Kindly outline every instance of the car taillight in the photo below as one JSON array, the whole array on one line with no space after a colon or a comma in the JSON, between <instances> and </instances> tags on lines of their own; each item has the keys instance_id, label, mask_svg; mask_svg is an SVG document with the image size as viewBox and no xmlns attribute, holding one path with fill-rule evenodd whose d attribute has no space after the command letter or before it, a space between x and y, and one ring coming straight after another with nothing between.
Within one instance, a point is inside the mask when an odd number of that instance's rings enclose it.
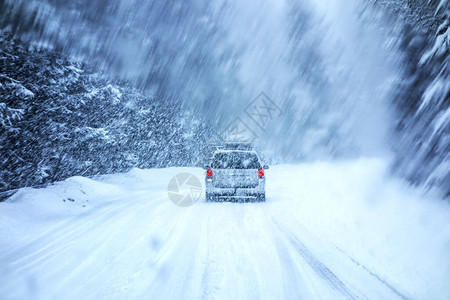
<instances>
[{"instance_id":1,"label":"car taillight","mask_svg":"<svg viewBox=\"0 0 450 300\"><path fill-rule=\"evenodd\" d=\"M213 173L211 169L208 169L206 173L207 177L208 178L212 178Z\"/></svg>"},{"instance_id":2,"label":"car taillight","mask_svg":"<svg viewBox=\"0 0 450 300\"><path fill-rule=\"evenodd\" d=\"M258 172L258 174L259 178L263 178L264 176L264 170L263 169L259 169Z\"/></svg>"}]
</instances>

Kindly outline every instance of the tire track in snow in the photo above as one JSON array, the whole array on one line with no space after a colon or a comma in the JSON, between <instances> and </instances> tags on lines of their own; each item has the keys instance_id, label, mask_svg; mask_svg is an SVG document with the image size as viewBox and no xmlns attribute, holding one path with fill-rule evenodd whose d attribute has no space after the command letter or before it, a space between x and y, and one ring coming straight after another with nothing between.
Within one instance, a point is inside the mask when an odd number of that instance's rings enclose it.
<instances>
[{"instance_id":1,"label":"tire track in snow","mask_svg":"<svg viewBox=\"0 0 450 300\"><path fill-rule=\"evenodd\" d=\"M211 225L211 215L208 215L206 223L206 242L207 240L206 247L206 255L204 259L203 269L201 281L201 299L211 299L217 287L213 284L214 280L213 275L213 262L211 258L212 245L210 241L212 241Z\"/></svg>"},{"instance_id":2,"label":"tire track in snow","mask_svg":"<svg viewBox=\"0 0 450 300\"><path fill-rule=\"evenodd\" d=\"M301 291L303 287L308 288L301 278L301 271L296 265L291 262L295 260L288 248L286 244L278 235L274 234L274 243L276 244L280 266L282 266L282 273L284 289L284 297L290 296L296 299L303 299L304 297ZM293 290L292 287L296 287Z\"/></svg>"},{"instance_id":3,"label":"tire track in snow","mask_svg":"<svg viewBox=\"0 0 450 300\"><path fill-rule=\"evenodd\" d=\"M151 258L144 255L142 257L136 256L136 252L149 254L149 241L156 228L163 226L167 229L167 224L158 224L157 214L162 210L166 210L172 205L166 202L161 202L156 205L135 205L133 209L124 214L120 211L112 218L120 229L108 226L111 231L106 238L96 245L93 251L86 257L80 260L78 263L64 279L60 284L61 290L55 294L55 298L59 298L63 295L69 299L79 299L84 289L92 287L92 282L102 282L110 286L107 290L111 293L104 297L114 299L121 293L129 292L136 279L149 268ZM89 282L82 286L77 286L67 289L71 282L76 282L76 279L85 275L89 274ZM93 265L97 265L96 272L91 274L90 270ZM100 231L105 230L99 228L98 231L90 233L94 235ZM121 266L122 269L114 268L115 265ZM128 262L126 266L122 264L124 261ZM116 278L110 278L113 274ZM120 269L120 276L117 275ZM121 224L124 220L126 224ZM168 228L169 232L173 228ZM113 294L117 291L119 294ZM122 242L117 245L120 240Z\"/></svg>"},{"instance_id":4,"label":"tire track in snow","mask_svg":"<svg viewBox=\"0 0 450 300\"><path fill-rule=\"evenodd\" d=\"M274 265L267 265L268 253L264 251L256 252L268 240L267 235L262 234L258 225L266 225L258 223L260 211L258 206L248 204L216 203L208 203L199 207L208 218L205 224L206 245L202 262L201 290L199 298L204 299L233 299L237 298L250 299L277 299L277 294L267 281L270 274L266 269ZM221 210L223 214L217 216L217 209Z\"/></svg>"},{"instance_id":5,"label":"tire track in snow","mask_svg":"<svg viewBox=\"0 0 450 300\"><path fill-rule=\"evenodd\" d=\"M351 272L364 272L364 274L359 274L360 279L362 277L366 278L366 283L368 279L372 280L375 279L379 286L383 286L388 294L391 299L394 295L401 299L410 299L399 291L393 286L388 282L383 279L377 274L373 272L368 268L364 265L360 263L341 249L331 242L327 241L328 244L338 250L337 255L339 252L340 259L345 265L344 261L350 262L353 267L349 266L347 267L354 270ZM284 235L291 234L289 235L299 241L299 239L290 230L286 230L288 227L280 225L280 223L275 220L274 216L271 217L273 221ZM352 286L353 294L358 298L364 297L367 298L364 294L364 291L358 290L357 286ZM364 282L359 281L359 286L365 289L366 285L360 285ZM297 220L295 223L297 227L303 227ZM305 248L307 247L302 243ZM306 231L306 228L302 229ZM331 253L334 251L328 251ZM383 295L386 297L386 294Z\"/></svg>"},{"instance_id":6,"label":"tire track in snow","mask_svg":"<svg viewBox=\"0 0 450 300\"><path fill-rule=\"evenodd\" d=\"M153 267L156 271L152 275L145 288L146 290L136 295L135 299L188 299L197 298L201 277L197 267L203 254L200 248L203 236L198 232L205 228L206 221L198 216L197 207L181 208L169 203L171 207L170 218L166 219L166 223L170 228L161 241L161 245L153 261Z\"/></svg>"},{"instance_id":7,"label":"tire track in snow","mask_svg":"<svg viewBox=\"0 0 450 300\"><path fill-rule=\"evenodd\" d=\"M394 287L386 281L381 278L380 276L373 272L364 265L360 263L345 252L345 251L333 244L334 247L342 253L353 263L357 266L361 268L388 288L394 293L402 299L407 300L405 299L410 299L401 293Z\"/></svg>"},{"instance_id":8,"label":"tire track in snow","mask_svg":"<svg viewBox=\"0 0 450 300\"><path fill-rule=\"evenodd\" d=\"M135 205L156 207L165 203L158 199L153 202L143 202L138 197L137 203L131 204L128 202L119 203L115 202L110 202L99 210L76 216L54 225L51 230L46 232L35 239L17 248L12 249L4 255L0 256L0 261L8 261L11 266L15 266L15 272L19 272L23 270L28 270L34 266L43 262L52 257L53 255L73 246L74 241L76 241L88 232L96 228L95 226L99 224L105 227L117 221L114 217L119 213L122 215L131 213L136 209Z\"/></svg>"},{"instance_id":9,"label":"tire track in snow","mask_svg":"<svg viewBox=\"0 0 450 300\"><path fill-rule=\"evenodd\" d=\"M50 239L54 242L58 242L55 238L55 236L65 239L76 232L80 232L82 228L88 226L80 226L80 224L88 222L108 214L114 213L121 210L128 210L131 204L127 203L118 203L117 200L124 199L123 195L118 197L114 198L100 206L90 203L95 209L71 216L63 217L62 221L52 224L50 223L47 230L27 241L18 247L13 248L0 254L0 259L3 259L7 257L12 256L23 250L33 249L33 245L44 242L47 246L49 244L46 239ZM130 196L136 196L140 194L136 193ZM21 255L17 255L22 259L25 258ZM79 220L83 218L82 222ZM95 200L89 199L95 202ZM90 228L86 228L87 231Z\"/></svg>"},{"instance_id":10,"label":"tire track in snow","mask_svg":"<svg viewBox=\"0 0 450 300\"><path fill-rule=\"evenodd\" d=\"M339 292L343 296L347 299L359 299L333 272L318 260L298 238L294 235L286 228L277 222L278 221L273 220L274 224L276 225L279 230L286 238L302 258L316 273L320 277L335 290Z\"/></svg>"}]
</instances>

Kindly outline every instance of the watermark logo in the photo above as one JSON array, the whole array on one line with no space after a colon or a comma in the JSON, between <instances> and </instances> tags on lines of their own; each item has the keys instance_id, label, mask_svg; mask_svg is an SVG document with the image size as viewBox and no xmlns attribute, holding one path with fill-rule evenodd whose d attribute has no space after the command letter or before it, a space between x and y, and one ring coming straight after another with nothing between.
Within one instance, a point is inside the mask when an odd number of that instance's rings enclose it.
<instances>
[{"instance_id":1,"label":"watermark logo","mask_svg":"<svg viewBox=\"0 0 450 300\"><path fill-rule=\"evenodd\" d=\"M244 121L240 117L236 117L225 129L220 135L221 139L225 141L244 142L250 143L254 141L257 136Z\"/></svg>"},{"instance_id":2,"label":"watermark logo","mask_svg":"<svg viewBox=\"0 0 450 300\"><path fill-rule=\"evenodd\" d=\"M253 143L258 138L254 124L258 126L260 130L265 131L269 122L275 118L281 116L283 112L279 106L262 91L244 110L246 116L247 122L237 116L220 134L219 137L223 142L232 142Z\"/></svg>"},{"instance_id":3,"label":"watermark logo","mask_svg":"<svg viewBox=\"0 0 450 300\"><path fill-rule=\"evenodd\" d=\"M262 92L246 107L245 112L261 129L265 130L267 125L269 121L277 117L281 116L282 110L263 92Z\"/></svg>"},{"instance_id":4,"label":"watermark logo","mask_svg":"<svg viewBox=\"0 0 450 300\"><path fill-rule=\"evenodd\" d=\"M190 173L179 173L171 179L168 185L168 195L170 200L176 205L182 207L188 207L194 205L199 200L202 193L202 186L200 180L194 175Z\"/></svg>"}]
</instances>

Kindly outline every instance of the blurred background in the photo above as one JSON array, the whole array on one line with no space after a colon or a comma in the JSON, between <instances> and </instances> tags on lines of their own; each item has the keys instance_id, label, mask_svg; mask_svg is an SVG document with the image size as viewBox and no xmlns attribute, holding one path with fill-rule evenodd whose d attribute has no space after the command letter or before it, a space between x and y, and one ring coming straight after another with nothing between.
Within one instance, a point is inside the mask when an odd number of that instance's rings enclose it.
<instances>
[{"instance_id":1,"label":"blurred background","mask_svg":"<svg viewBox=\"0 0 450 300\"><path fill-rule=\"evenodd\" d=\"M221 135L238 118L251 133L255 143L269 163L297 163L320 160L339 160L363 157L381 157L391 162L392 173L405 178L412 184L439 190L445 198L450 196L450 132L449 1L392 0L238 1L216 1L205 3L195 1L109 0L0 0L0 142L1 148L0 191L49 183L75 175L91 175L126 171L134 167L201 166L207 158L211 144L221 143ZM249 113L262 91L278 110L273 115L266 108L263 127Z\"/></svg>"}]
</instances>

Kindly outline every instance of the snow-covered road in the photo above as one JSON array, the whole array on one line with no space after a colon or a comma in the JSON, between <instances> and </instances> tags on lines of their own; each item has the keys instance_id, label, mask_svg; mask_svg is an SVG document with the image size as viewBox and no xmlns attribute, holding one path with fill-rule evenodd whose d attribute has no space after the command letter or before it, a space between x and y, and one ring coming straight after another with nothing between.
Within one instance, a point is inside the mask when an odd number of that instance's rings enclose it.
<instances>
[{"instance_id":1,"label":"snow-covered road","mask_svg":"<svg viewBox=\"0 0 450 300\"><path fill-rule=\"evenodd\" d=\"M376 159L361 159L356 161L273 166L267 173L267 203L204 203L204 194L198 203L188 208L177 207L167 197L167 183L179 172L191 172L203 180L203 170L192 168L178 168L143 170L135 169L128 173L102 176L94 179L75 177L41 190L23 189L0 205L0 299L292 299L384 299L415 298L450 299L450 207L447 203L427 197L387 175L387 163Z\"/></svg>"}]
</instances>

